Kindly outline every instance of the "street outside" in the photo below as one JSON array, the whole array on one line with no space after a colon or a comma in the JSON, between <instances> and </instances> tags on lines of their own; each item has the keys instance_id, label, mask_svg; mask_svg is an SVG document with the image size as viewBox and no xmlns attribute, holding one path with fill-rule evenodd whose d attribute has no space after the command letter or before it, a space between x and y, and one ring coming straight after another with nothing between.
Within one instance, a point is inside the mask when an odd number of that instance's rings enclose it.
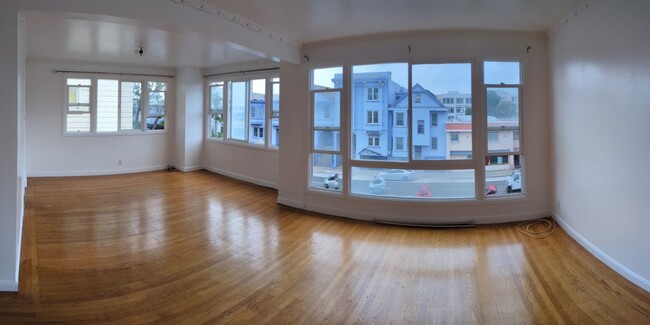
<instances>
[{"instance_id":1,"label":"street outside","mask_svg":"<svg viewBox=\"0 0 650 325\"><path fill-rule=\"evenodd\" d=\"M474 170L451 170L430 171L414 170L414 179L407 181L386 181L382 193L373 193L369 187L369 183L384 170L374 169L353 168L351 192L355 194L413 198L427 191L425 197L436 198L475 198ZM513 174L513 170L501 170L497 171L487 171L486 187L493 184L497 190L495 195L502 195L507 194L508 177ZM342 179L341 169L314 166L313 187L324 187L324 179L338 173L340 179Z\"/></svg>"}]
</instances>

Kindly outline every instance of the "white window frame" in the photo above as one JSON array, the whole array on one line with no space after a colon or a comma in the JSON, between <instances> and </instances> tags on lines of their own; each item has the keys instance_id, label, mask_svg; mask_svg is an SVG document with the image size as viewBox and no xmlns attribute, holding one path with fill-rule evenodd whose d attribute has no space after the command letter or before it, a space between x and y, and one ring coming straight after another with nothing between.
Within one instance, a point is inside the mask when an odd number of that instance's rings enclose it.
<instances>
[{"instance_id":1,"label":"white window frame","mask_svg":"<svg viewBox=\"0 0 650 325\"><path fill-rule=\"evenodd\" d=\"M379 101L380 99L380 88L378 87L368 87L366 91L366 101Z\"/></svg>"},{"instance_id":2,"label":"white window frame","mask_svg":"<svg viewBox=\"0 0 650 325\"><path fill-rule=\"evenodd\" d=\"M206 104L207 116L207 123L206 127L207 131L206 137L210 140L222 140L225 138L226 130L226 122L225 115L226 105L225 101L226 97L226 83L223 81L206 81L206 87L207 91L206 98L207 106ZM221 102L221 109L212 110L212 88L221 88L222 95ZM221 137L217 132L217 136L212 136L211 131L211 122L215 117L221 115Z\"/></svg>"},{"instance_id":3,"label":"white window frame","mask_svg":"<svg viewBox=\"0 0 650 325\"><path fill-rule=\"evenodd\" d=\"M87 73L64 73L63 78L63 86L64 90L62 129L63 136L103 136L126 135L142 135L168 133L172 122L170 118L173 107L174 97L173 91L174 87L172 78L157 76L132 76L116 74L102 74L89 72ZM91 80L90 91L90 131L76 132L71 132L67 131L67 115L69 111L68 94L68 79L87 79ZM97 131L98 80L118 80L118 108L117 131ZM139 129L121 129L121 95L123 82L139 82L141 85L140 103L141 111L141 124ZM164 116L165 125L164 129L151 130L147 128L146 120L148 115L148 95L149 91L148 86L148 82L162 82L166 83L165 92Z\"/></svg>"},{"instance_id":4,"label":"white window frame","mask_svg":"<svg viewBox=\"0 0 650 325\"><path fill-rule=\"evenodd\" d=\"M404 137L395 137L395 145L394 150L399 151L405 151L405 145ZM399 142L398 139L401 140L401 147L399 146L398 145Z\"/></svg>"},{"instance_id":5,"label":"white window frame","mask_svg":"<svg viewBox=\"0 0 650 325\"><path fill-rule=\"evenodd\" d=\"M398 127L404 127L406 126L406 122L407 116L406 112L395 112L395 126ZM401 120L397 117L401 115L402 116L401 123L398 122Z\"/></svg>"},{"instance_id":6,"label":"white window frame","mask_svg":"<svg viewBox=\"0 0 650 325\"><path fill-rule=\"evenodd\" d=\"M353 158L353 154L346 146L354 145L352 142L356 135L353 131L352 119L354 118L351 107L353 99L352 70L356 65L400 63L405 61L359 62L351 62L347 64L342 64L343 86L335 89L341 93L341 151L336 154L342 154L344 179L343 180L344 187L341 195L346 196L359 197L360 194L351 193L349 186L352 168L444 170L474 170L475 196L471 198L437 199L419 201L425 204L432 201L445 202L466 201L479 203L488 200L522 200L522 196L491 197L487 198L484 192L486 182L484 165L487 152L487 114L485 104L485 90L488 85L483 85L483 61L495 61L487 58L474 58L454 61L428 61L406 62L409 66L408 77L408 96L413 99L412 86L412 68L413 64L452 63L470 63L472 76L471 87L473 96L469 99L472 105L472 152L467 159L427 160L416 160L412 158L417 147L412 144L415 135L425 133L418 133L416 122L413 117L413 101L409 101L405 117L408 128L404 145L408 155L406 161L394 161L368 160ZM519 110L520 149L518 153L522 153L524 132L521 120L525 112L521 105L523 94L523 86L524 60L520 58L511 59L520 63L520 70L522 74L519 95ZM407 199L391 197L378 197L372 196L371 200L411 201ZM455 97L448 99L451 117L456 112ZM523 156L519 156L519 160L522 167L522 177L526 178L524 174ZM463 105L469 100L463 96ZM368 123L367 112L363 119ZM462 133L457 133L459 142ZM508 153L508 155L516 155L517 153ZM321 67L311 66L315 69ZM314 90L309 91L313 94Z\"/></svg>"},{"instance_id":7,"label":"white window frame","mask_svg":"<svg viewBox=\"0 0 650 325\"><path fill-rule=\"evenodd\" d=\"M328 154L342 157L342 172L347 175L348 166L343 153L348 151L348 138L345 136L347 119L343 114L346 101L347 101L344 89L348 89L346 85L349 81L345 76L350 73L349 69L343 65L335 65L333 66L326 66L314 67L310 70L309 95L310 108L308 116L309 136L308 180L306 185L308 190L312 191L316 191L330 195L343 195L349 190L349 182L342 179L343 183L338 189L326 189L312 183L313 171L313 156L316 154ZM339 131L339 150L326 150L316 149L314 143L314 132L321 128L315 128L314 124L315 104L315 96L320 93L338 93L340 101L339 114L339 128L328 128L329 131ZM328 69L330 68L340 68L343 72L343 86L339 87L325 88L322 89L313 87L314 83L314 70L319 69Z\"/></svg>"},{"instance_id":8,"label":"white window frame","mask_svg":"<svg viewBox=\"0 0 650 325\"><path fill-rule=\"evenodd\" d=\"M418 135L426 134L425 133L425 121L423 120L417 120L417 124L416 126L417 130L416 130Z\"/></svg>"},{"instance_id":9,"label":"white window frame","mask_svg":"<svg viewBox=\"0 0 650 325\"><path fill-rule=\"evenodd\" d=\"M65 77L64 80L65 93L64 94L64 105L63 128L64 134L91 134L93 127L93 96L94 91L93 88L93 80L88 77ZM88 88L89 96L88 104L88 108L87 112L83 111L70 111L70 106L87 106L85 105L70 105L69 98L69 92L71 87L80 88ZM88 131L67 131L67 120L69 114L74 115L84 115L88 113L89 119ZM68 85L68 79L81 79L90 81L90 85Z\"/></svg>"},{"instance_id":10,"label":"white window frame","mask_svg":"<svg viewBox=\"0 0 650 325\"><path fill-rule=\"evenodd\" d=\"M231 145L248 147L266 150L278 150L280 146L273 146L271 140L273 129L272 125L273 113L273 84L281 85L278 73L260 73L262 74L229 75L206 78L205 85L205 129L204 138L209 142L217 142ZM230 127L230 116L231 82L246 82L245 129L245 140L235 139L231 138L232 131ZM252 80L265 80L265 87L264 108L254 114L264 112L264 126L252 126L250 123L252 116L250 101ZM219 111L211 112L211 84L222 83L223 91L222 103L223 137L211 137L210 120L213 115L221 113ZM259 139L262 137L255 137L253 128L263 128L264 143L255 143L251 141L254 139Z\"/></svg>"},{"instance_id":11,"label":"white window frame","mask_svg":"<svg viewBox=\"0 0 650 325\"><path fill-rule=\"evenodd\" d=\"M368 135L368 147L380 147L380 135L374 134L372 135Z\"/></svg>"},{"instance_id":12,"label":"white window frame","mask_svg":"<svg viewBox=\"0 0 650 325\"><path fill-rule=\"evenodd\" d=\"M366 124L369 125L379 125L380 117L380 112L377 110L367 110L366 113Z\"/></svg>"},{"instance_id":13,"label":"white window frame","mask_svg":"<svg viewBox=\"0 0 650 325\"><path fill-rule=\"evenodd\" d=\"M482 150L483 152L482 156L485 162L489 162L492 157L501 156L519 156L519 162L521 166L522 187L520 193L512 193L505 195L498 195L490 197L484 196L484 200L496 200L508 198L515 198L520 197L522 198L526 196L525 171L525 159L523 149L524 145L523 136L525 136L522 122L525 109L522 106L522 102L524 83L524 60L520 59L515 59L487 58L480 62L481 70L486 62L515 62L519 63L519 84L505 84L507 83L492 84L484 83L485 75L482 73L480 81L482 94L483 98L487 98L488 89L501 88L516 88L518 95L518 128L512 131L519 131L520 136L518 149L511 152L489 152L489 144L500 141L498 130L490 130L488 126L487 115L487 103L485 103L483 114L485 115L481 118L481 126L485 134L483 140ZM485 167L482 167L482 173L478 173L483 181L483 185L485 181ZM497 140L492 140L489 139L491 131L497 133Z\"/></svg>"}]
</instances>

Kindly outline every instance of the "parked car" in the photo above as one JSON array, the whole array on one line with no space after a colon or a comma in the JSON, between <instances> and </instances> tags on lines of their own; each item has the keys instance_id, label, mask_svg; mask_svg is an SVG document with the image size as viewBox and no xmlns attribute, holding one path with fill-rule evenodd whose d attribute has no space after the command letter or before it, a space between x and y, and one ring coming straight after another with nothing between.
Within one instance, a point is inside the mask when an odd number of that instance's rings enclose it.
<instances>
[{"instance_id":1,"label":"parked car","mask_svg":"<svg viewBox=\"0 0 650 325\"><path fill-rule=\"evenodd\" d=\"M331 188L335 189L339 189L340 181L338 174L335 174L331 176L326 178L324 181L324 187L328 189Z\"/></svg>"},{"instance_id":2,"label":"parked car","mask_svg":"<svg viewBox=\"0 0 650 325\"><path fill-rule=\"evenodd\" d=\"M513 174L508 177L508 182L507 191L508 193L517 192L521 192L522 187L521 182L521 171L517 170L513 172Z\"/></svg>"},{"instance_id":3,"label":"parked car","mask_svg":"<svg viewBox=\"0 0 650 325\"><path fill-rule=\"evenodd\" d=\"M385 179L382 177L376 176L369 184L369 189L372 194L384 194L385 190Z\"/></svg>"},{"instance_id":4,"label":"parked car","mask_svg":"<svg viewBox=\"0 0 650 325\"><path fill-rule=\"evenodd\" d=\"M392 169L385 172L379 174L377 177L381 177L386 180L396 181L398 180L405 181L414 180L415 178L413 171L401 169Z\"/></svg>"}]
</instances>

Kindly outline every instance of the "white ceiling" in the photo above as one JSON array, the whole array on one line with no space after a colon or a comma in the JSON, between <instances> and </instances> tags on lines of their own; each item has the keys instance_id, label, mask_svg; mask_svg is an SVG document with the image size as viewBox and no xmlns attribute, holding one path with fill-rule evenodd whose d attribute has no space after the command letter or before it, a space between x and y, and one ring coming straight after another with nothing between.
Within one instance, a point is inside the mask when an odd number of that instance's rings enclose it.
<instances>
[{"instance_id":1,"label":"white ceiling","mask_svg":"<svg viewBox=\"0 0 650 325\"><path fill-rule=\"evenodd\" d=\"M442 29L480 29L542 31L548 30L563 17L586 0L352 0L202 0L205 2L231 12L269 29L297 44L302 44L329 39L382 32Z\"/></svg>"},{"instance_id":2,"label":"white ceiling","mask_svg":"<svg viewBox=\"0 0 650 325\"><path fill-rule=\"evenodd\" d=\"M584 0L313 0L202 0L207 4L226 10L262 27L298 46L308 43L329 39L384 32L441 29L483 29L541 31L547 30ZM65 13L26 12L27 26L27 54L29 59L47 59L173 67L182 66L207 67L262 59L250 51L238 50L237 44L220 40L206 34L153 25L145 22L106 16ZM134 52L141 44L145 45L145 54L141 57Z\"/></svg>"},{"instance_id":3,"label":"white ceiling","mask_svg":"<svg viewBox=\"0 0 650 325\"><path fill-rule=\"evenodd\" d=\"M194 32L169 29L169 28L126 19L105 16L55 13L28 12L24 14L27 22L27 56L31 59L40 59L146 65L150 66L181 67L205 67L256 60L261 57L234 49L229 43ZM135 51L141 45L145 46L145 54L141 57Z\"/></svg>"}]
</instances>

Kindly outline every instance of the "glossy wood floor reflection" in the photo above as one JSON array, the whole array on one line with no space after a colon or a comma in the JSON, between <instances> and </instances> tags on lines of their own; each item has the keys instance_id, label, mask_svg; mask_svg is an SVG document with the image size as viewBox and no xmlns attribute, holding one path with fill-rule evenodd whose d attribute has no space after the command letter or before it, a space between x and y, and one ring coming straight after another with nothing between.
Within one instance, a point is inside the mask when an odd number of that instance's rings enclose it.
<instances>
[{"instance_id":1,"label":"glossy wood floor reflection","mask_svg":"<svg viewBox=\"0 0 650 325\"><path fill-rule=\"evenodd\" d=\"M206 172L185 173L166 171L116 176L30 179L27 197L20 294L0 293L0 322L118 323L123 324L157 323L310 324L534 324L619 324L650 324L650 295L610 270L574 242L560 229L546 239L533 239L518 233L514 224L477 227L473 229L420 229L386 226L319 215L276 205L277 192Z\"/></svg>"}]
</instances>

